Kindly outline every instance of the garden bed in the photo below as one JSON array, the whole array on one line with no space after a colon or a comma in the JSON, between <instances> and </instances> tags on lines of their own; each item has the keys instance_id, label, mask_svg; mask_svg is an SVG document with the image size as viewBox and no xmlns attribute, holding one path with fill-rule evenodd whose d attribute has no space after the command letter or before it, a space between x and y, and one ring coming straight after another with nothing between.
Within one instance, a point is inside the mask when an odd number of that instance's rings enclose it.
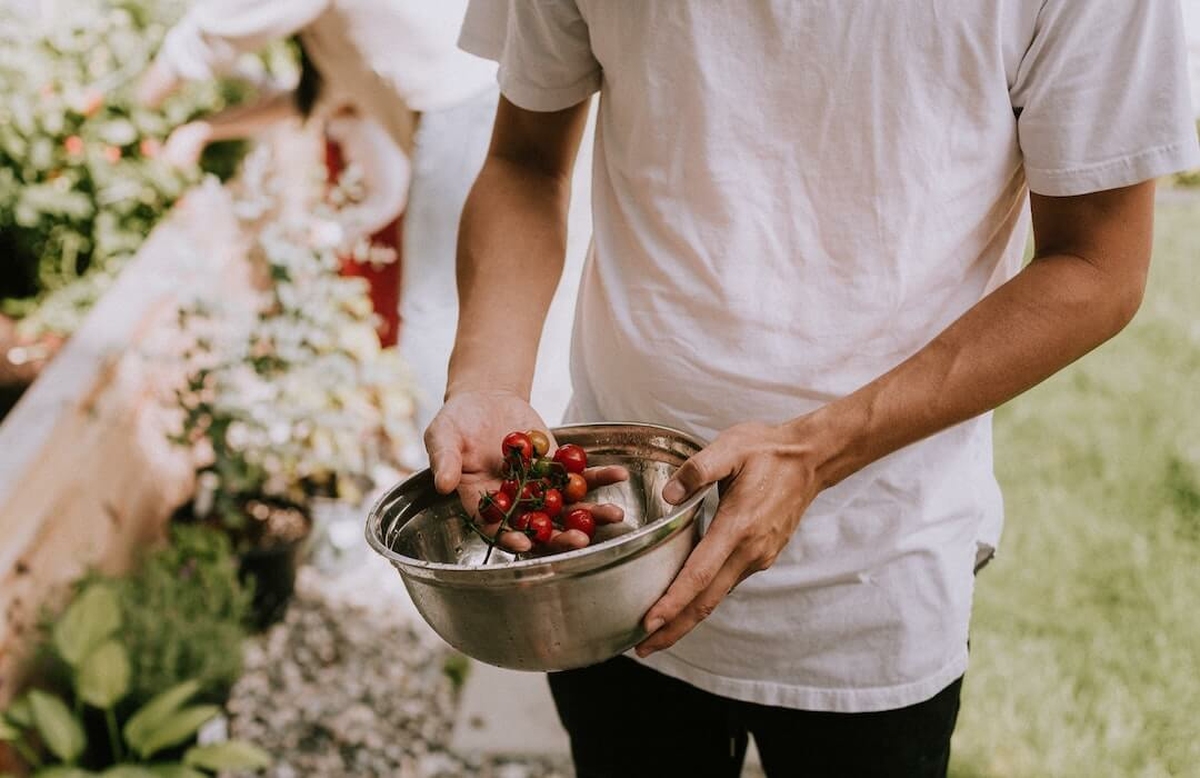
<instances>
[{"instance_id":1,"label":"garden bed","mask_svg":"<svg viewBox=\"0 0 1200 778\"><path fill-rule=\"evenodd\" d=\"M70 582L92 566L113 572L127 565L134 551L159 534L172 508L185 498L192 486L191 464L185 452L167 443L162 399L182 376L170 332L182 296L221 288L234 297L238 288L246 288L241 237L228 193L213 185L197 188L150 236L137 255L0 426L0 560L0 705L13 694L26 638L41 608L57 601Z\"/></svg>"}]
</instances>

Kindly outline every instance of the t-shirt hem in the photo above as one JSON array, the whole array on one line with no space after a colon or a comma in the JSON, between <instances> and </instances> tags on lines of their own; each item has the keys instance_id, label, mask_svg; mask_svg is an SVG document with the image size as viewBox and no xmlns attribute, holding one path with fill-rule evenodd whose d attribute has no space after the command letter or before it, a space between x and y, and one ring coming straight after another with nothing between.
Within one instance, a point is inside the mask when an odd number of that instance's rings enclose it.
<instances>
[{"instance_id":1,"label":"t-shirt hem","mask_svg":"<svg viewBox=\"0 0 1200 778\"><path fill-rule=\"evenodd\" d=\"M1200 166L1200 147L1194 134L1182 139L1134 154L1085 166L1065 169L1043 169L1026 166L1026 177L1031 192L1048 196L1072 196L1129 186L1162 176Z\"/></svg>"},{"instance_id":2,"label":"t-shirt hem","mask_svg":"<svg viewBox=\"0 0 1200 778\"><path fill-rule=\"evenodd\" d=\"M475 34L469 31L464 27L460 34L457 44L459 48L468 53L486 59L498 62L503 54L504 44L504 37Z\"/></svg>"},{"instance_id":3,"label":"t-shirt hem","mask_svg":"<svg viewBox=\"0 0 1200 778\"><path fill-rule=\"evenodd\" d=\"M965 674L968 662L966 645L954 659L926 678L896 686L863 688L826 688L784 683L731 678L711 673L666 652L660 652L641 659L631 652L628 656L657 671L719 696L757 704L799 710L842 713L864 713L899 709L928 700Z\"/></svg>"},{"instance_id":4,"label":"t-shirt hem","mask_svg":"<svg viewBox=\"0 0 1200 778\"><path fill-rule=\"evenodd\" d=\"M548 112L561 110L577 104L595 93L600 87L600 71L589 72L572 84L560 87L547 87L535 86L516 77L501 64L498 77L501 92L513 104L525 110L540 112Z\"/></svg>"}]
</instances>

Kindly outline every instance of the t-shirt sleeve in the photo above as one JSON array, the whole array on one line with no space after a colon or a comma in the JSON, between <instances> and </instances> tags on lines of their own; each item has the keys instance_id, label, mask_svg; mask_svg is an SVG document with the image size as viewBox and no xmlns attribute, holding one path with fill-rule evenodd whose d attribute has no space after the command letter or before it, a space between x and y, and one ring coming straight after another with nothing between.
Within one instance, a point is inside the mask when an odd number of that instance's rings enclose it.
<instances>
[{"instance_id":1,"label":"t-shirt sleeve","mask_svg":"<svg viewBox=\"0 0 1200 778\"><path fill-rule=\"evenodd\" d=\"M1018 113L1018 134L1029 186L1032 192L1050 196L1069 196L1127 186L1200 164L1196 125L1188 88L1187 52L1178 0L1045 0L1033 36L1010 91L1013 107Z\"/></svg>"},{"instance_id":2,"label":"t-shirt sleeve","mask_svg":"<svg viewBox=\"0 0 1200 778\"><path fill-rule=\"evenodd\" d=\"M168 31L157 58L184 79L203 80L227 73L241 55L256 51L272 41L295 33L314 20L327 6L329 0L292 0L286 3L275 0L201 0L192 5L182 19Z\"/></svg>"},{"instance_id":3,"label":"t-shirt sleeve","mask_svg":"<svg viewBox=\"0 0 1200 778\"><path fill-rule=\"evenodd\" d=\"M471 0L459 41L460 46L469 52L499 62L498 79L503 95L517 106L534 111L557 111L581 102L601 88L601 68L592 51L588 26L574 0L517 0Z\"/></svg>"}]
</instances>

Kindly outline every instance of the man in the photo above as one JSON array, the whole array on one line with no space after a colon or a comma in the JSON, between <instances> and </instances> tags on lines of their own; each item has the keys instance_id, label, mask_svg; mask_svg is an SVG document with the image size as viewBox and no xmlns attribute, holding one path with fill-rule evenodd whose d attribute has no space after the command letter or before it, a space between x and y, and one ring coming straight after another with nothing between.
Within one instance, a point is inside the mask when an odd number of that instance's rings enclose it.
<instances>
[{"instance_id":1,"label":"man","mask_svg":"<svg viewBox=\"0 0 1200 778\"><path fill-rule=\"evenodd\" d=\"M470 51L499 59L501 93L491 150L464 210L459 243L460 320L444 407L425 434L438 488L474 497L497 465L492 452L505 431L543 425L526 401L541 322L562 261L567 185L589 95L601 92L594 165L594 248L581 285L573 347L573 420L637 420L668 424L713 440L664 487L663 498L676 503L706 483L722 483L719 513L669 590L644 618L649 636L631 657L550 677L580 776L737 775L749 731L771 776L945 775L965 664L974 568L998 543L1002 502L992 471L989 411L1072 362L1126 326L1140 304L1150 255L1154 178L1197 163L1197 141L1188 103L1178 5L1172 0L1000 0L615 2L544 0L472 6L460 42ZM1037 255L1021 269L1031 213ZM563 532L561 547L582 542Z\"/></svg>"}]
</instances>

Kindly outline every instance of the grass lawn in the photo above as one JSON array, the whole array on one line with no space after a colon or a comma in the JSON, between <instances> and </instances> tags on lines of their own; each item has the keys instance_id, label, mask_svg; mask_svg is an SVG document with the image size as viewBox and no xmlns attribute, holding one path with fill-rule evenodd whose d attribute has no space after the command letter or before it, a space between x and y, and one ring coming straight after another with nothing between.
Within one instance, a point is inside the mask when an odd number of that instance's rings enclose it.
<instances>
[{"instance_id":1,"label":"grass lawn","mask_svg":"<svg viewBox=\"0 0 1200 778\"><path fill-rule=\"evenodd\" d=\"M973 622L972 649L951 774L957 778L1071 776L1200 776L1200 199L1159 203L1154 265L1145 302L1135 321L1118 338L1001 410L996 415L997 472L1006 494L1007 524L1000 557L980 575Z\"/></svg>"}]
</instances>

